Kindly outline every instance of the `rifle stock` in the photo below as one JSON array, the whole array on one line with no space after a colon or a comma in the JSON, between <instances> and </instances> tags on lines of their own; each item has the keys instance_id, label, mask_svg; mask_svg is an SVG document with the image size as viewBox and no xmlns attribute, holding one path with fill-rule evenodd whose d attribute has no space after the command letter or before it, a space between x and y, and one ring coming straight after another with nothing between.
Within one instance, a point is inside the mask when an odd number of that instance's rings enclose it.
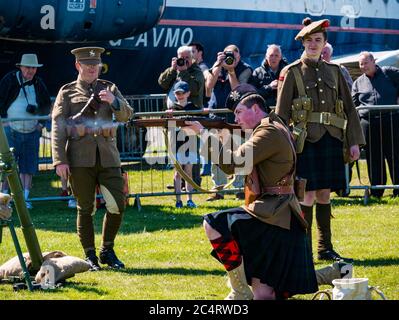
<instances>
[{"instance_id":1,"label":"rifle stock","mask_svg":"<svg viewBox=\"0 0 399 320\"><path fill-rule=\"evenodd\" d=\"M134 119L129 121L129 126L144 127L165 127L165 128L173 126L176 127L182 127L187 126L186 121L197 121L201 123L205 128L210 129L221 129L225 128L231 130L241 129L240 125L227 123L224 119L217 119L202 117L183 117L175 118L167 118L145 119Z\"/></svg>"}]
</instances>

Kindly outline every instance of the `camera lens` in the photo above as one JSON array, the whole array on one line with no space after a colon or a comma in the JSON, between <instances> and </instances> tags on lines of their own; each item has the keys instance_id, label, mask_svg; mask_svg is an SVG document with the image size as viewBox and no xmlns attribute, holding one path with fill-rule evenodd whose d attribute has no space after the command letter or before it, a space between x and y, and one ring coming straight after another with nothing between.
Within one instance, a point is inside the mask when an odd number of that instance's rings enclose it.
<instances>
[{"instance_id":1,"label":"camera lens","mask_svg":"<svg viewBox=\"0 0 399 320\"><path fill-rule=\"evenodd\" d=\"M234 53L230 51L226 51L225 53L224 51L225 56L225 60L224 60L227 65L231 65L233 64L235 60Z\"/></svg>"},{"instance_id":2,"label":"camera lens","mask_svg":"<svg viewBox=\"0 0 399 320\"><path fill-rule=\"evenodd\" d=\"M36 106L34 105L28 104L26 108L26 110L29 114L30 113L34 114L36 110Z\"/></svg>"},{"instance_id":3,"label":"camera lens","mask_svg":"<svg viewBox=\"0 0 399 320\"><path fill-rule=\"evenodd\" d=\"M183 58L178 58L176 61L177 65L180 66L180 67L185 65L186 63L185 59Z\"/></svg>"}]
</instances>

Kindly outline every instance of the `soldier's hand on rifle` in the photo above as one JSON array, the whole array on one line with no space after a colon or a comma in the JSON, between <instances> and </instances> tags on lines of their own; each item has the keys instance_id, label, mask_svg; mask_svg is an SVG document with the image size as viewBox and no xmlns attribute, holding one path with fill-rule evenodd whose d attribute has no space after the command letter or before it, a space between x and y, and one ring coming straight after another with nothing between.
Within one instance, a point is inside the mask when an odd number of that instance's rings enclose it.
<instances>
[{"instance_id":1,"label":"soldier's hand on rifle","mask_svg":"<svg viewBox=\"0 0 399 320\"><path fill-rule=\"evenodd\" d=\"M114 102L115 98L114 94L111 91L107 90L102 90L99 92L99 96L101 100L101 101L106 102L111 105Z\"/></svg>"},{"instance_id":2,"label":"soldier's hand on rifle","mask_svg":"<svg viewBox=\"0 0 399 320\"><path fill-rule=\"evenodd\" d=\"M62 179L67 180L70 174L70 169L68 164L60 164L56 166L56 174L62 178Z\"/></svg>"},{"instance_id":3,"label":"soldier's hand on rifle","mask_svg":"<svg viewBox=\"0 0 399 320\"><path fill-rule=\"evenodd\" d=\"M360 156L360 152L359 145L355 145L350 147L350 156L352 161L354 161L358 160Z\"/></svg>"}]
</instances>

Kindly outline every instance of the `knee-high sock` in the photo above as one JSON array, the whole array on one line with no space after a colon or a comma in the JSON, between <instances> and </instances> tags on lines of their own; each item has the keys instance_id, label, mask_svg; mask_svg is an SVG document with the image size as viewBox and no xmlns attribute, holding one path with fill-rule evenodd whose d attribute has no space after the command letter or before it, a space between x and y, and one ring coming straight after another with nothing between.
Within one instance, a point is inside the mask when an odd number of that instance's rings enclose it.
<instances>
[{"instance_id":1,"label":"knee-high sock","mask_svg":"<svg viewBox=\"0 0 399 320\"><path fill-rule=\"evenodd\" d=\"M331 240L331 204L322 204L316 203L316 217L318 232L318 252L322 252L328 250L332 250L333 246Z\"/></svg>"},{"instance_id":2,"label":"knee-high sock","mask_svg":"<svg viewBox=\"0 0 399 320\"><path fill-rule=\"evenodd\" d=\"M231 271L240 265L242 261L242 259L239 248L237 242L233 239L225 239L222 237L218 238L210 241L219 261L222 263L227 271Z\"/></svg>"}]
</instances>

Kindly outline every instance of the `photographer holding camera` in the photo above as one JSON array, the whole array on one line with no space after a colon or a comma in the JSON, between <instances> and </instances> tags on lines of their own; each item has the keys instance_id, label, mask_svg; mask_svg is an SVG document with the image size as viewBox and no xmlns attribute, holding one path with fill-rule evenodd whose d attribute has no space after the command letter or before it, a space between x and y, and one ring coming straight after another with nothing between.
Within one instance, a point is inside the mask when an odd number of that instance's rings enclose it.
<instances>
[{"instance_id":1,"label":"photographer holding camera","mask_svg":"<svg viewBox=\"0 0 399 320\"><path fill-rule=\"evenodd\" d=\"M183 46L178 48L177 53L177 57L173 57L171 61L171 66L161 73L158 79L158 83L164 90L168 91L168 100L167 102L168 108L171 108L176 101L172 88L177 81L186 81L189 85L190 93L189 100L198 108L203 108L203 100L204 84L205 80L202 71L193 58L192 48L189 46Z\"/></svg>"},{"instance_id":2,"label":"photographer holding camera","mask_svg":"<svg viewBox=\"0 0 399 320\"><path fill-rule=\"evenodd\" d=\"M216 99L210 103L209 108L216 109L221 108L225 108L225 104L230 92L236 88L240 84L249 82L252 74L252 69L250 65L242 61L241 60L240 52L237 46L232 44L224 48L223 52L218 52L217 59L212 68L207 71L205 87L207 95L209 95L213 92ZM211 168L212 174L212 179L215 186L219 186L227 183L227 175L215 165L213 163ZM243 188L243 180L242 176L238 176L233 184L234 188ZM219 200L224 198L222 194L218 193L214 193L206 200L209 201ZM234 114L230 113L225 115L228 122L230 123L234 123ZM237 199L243 199L243 192L239 192L235 195Z\"/></svg>"},{"instance_id":3,"label":"photographer holding camera","mask_svg":"<svg viewBox=\"0 0 399 320\"><path fill-rule=\"evenodd\" d=\"M20 63L15 64L20 70L11 71L2 78L0 82L0 113L2 118L26 118L39 115L47 115L50 113L51 101L47 88L42 79L36 75L37 68L44 65L38 63L37 54L23 54ZM31 120L26 120L22 121L12 121L4 124L4 127L10 147L14 147L14 154L18 164L21 182L24 192L25 199L28 199L32 181L32 176L38 171L38 164L39 142L41 134L45 121ZM4 193L9 193L8 184L6 180L1 188ZM32 208L31 202L27 202L27 208Z\"/></svg>"}]
</instances>

